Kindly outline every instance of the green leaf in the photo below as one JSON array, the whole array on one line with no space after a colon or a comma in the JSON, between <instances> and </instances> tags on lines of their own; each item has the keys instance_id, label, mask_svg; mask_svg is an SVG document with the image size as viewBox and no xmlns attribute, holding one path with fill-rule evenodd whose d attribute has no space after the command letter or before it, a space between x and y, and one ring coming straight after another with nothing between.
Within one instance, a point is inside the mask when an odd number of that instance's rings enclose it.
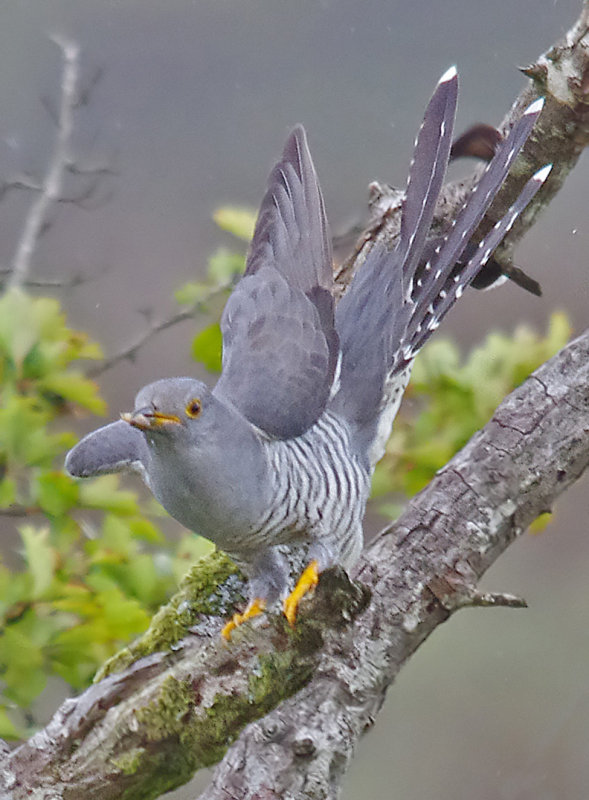
<instances>
[{"instance_id":1,"label":"green leaf","mask_svg":"<svg viewBox=\"0 0 589 800\"><path fill-rule=\"evenodd\" d=\"M245 264L244 256L221 247L209 258L208 275L213 284L223 286L228 284L238 275L243 274Z\"/></svg>"},{"instance_id":2,"label":"green leaf","mask_svg":"<svg viewBox=\"0 0 589 800\"><path fill-rule=\"evenodd\" d=\"M26 707L39 695L46 685L46 677L43 671L43 661L42 648L23 632L23 626L9 625L4 629L3 634L0 638L0 667L6 687L5 694L7 698L14 701L20 705Z\"/></svg>"},{"instance_id":3,"label":"green leaf","mask_svg":"<svg viewBox=\"0 0 589 800\"><path fill-rule=\"evenodd\" d=\"M216 224L222 229L247 242L251 241L253 234L256 220L257 212L251 208L231 206L224 206L217 209L213 214L213 218Z\"/></svg>"},{"instance_id":4,"label":"green leaf","mask_svg":"<svg viewBox=\"0 0 589 800\"><path fill-rule=\"evenodd\" d=\"M529 526L529 532L533 534L538 534L544 531L553 519L553 514L549 512L544 512L537 517Z\"/></svg>"},{"instance_id":5,"label":"green leaf","mask_svg":"<svg viewBox=\"0 0 589 800\"><path fill-rule=\"evenodd\" d=\"M201 363L211 372L220 372L222 364L222 337L220 328L218 323L214 323L201 331L193 340L192 349L192 355L195 360Z\"/></svg>"},{"instance_id":6,"label":"green leaf","mask_svg":"<svg viewBox=\"0 0 589 800\"><path fill-rule=\"evenodd\" d=\"M208 299L211 294L212 289L211 285L207 283L191 281L186 283L175 292L175 298L178 303L182 304L193 305Z\"/></svg>"},{"instance_id":7,"label":"green leaf","mask_svg":"<svg viewBox=\"0 0 589 800\"><path fill-rule=\"evenodd\" d=\"M36 480L37 494L37 500L41 508L48 514L54 516L59 516L64 514L69 510L77 505L80 492L80 485L63 473L54 471L41 473Z\"/></svg>"},{"instance_id":8,"label":"green leaf","mask_svg":"<svg viewBox=\"0 0 589 800\"><path fill-rule=\"evenodd\" d=\"M122 557L128 558L136 552L136 543L133 539L131 530L127 519L111 513L105 516L102 528L102 535L99 542L103 558L105 554L112 558L114 555L117 561Z\"/></svg>"},{"instance_id":9,"label":"green leaf","mask_svg":"<svg viewBox=\"0 0 589 800\"><path fill-rule=\"evenodd\" d=\"M15 461L26 466L41 465L49 466L61 449L62 435L51 435L47 433L46 426L50 416L35 399L16 395L5 398L4 408L0 408L0 447L6 454L9 461Z\"/></svg>"},{"instance_id":10,"label":"green leaf","mask_svg":"<svg viewBox=\"0 0 589 800\"><path fill-rule=\"evenodd\" d=\"M177 546L176 555L173 561L172 566L174 574L175 584L177 585L186 574L192 565L201 558L213 552L216 548L211 542L204 538L191 533L183 535Z\"/></svg>"},{"instance_id":11,"label":"green leaf","mask_svg":"<svg viewBox=\"0 0 589 800\"><path fill-rule=\"evenodd\" d=\"M104 415L106 411L106 403L98 394L98 387L96 383L86 378L80 372L71 371L67 372L53 372L44 377L39 383L40 391L48 391L56 394L87 409L96 415Z\"/></svg>"},{"instance_id":12,"label":"green leaf","mask_svg":"<svg viewBox=\"0 0 589 800\"><path fill-rule=\"evenodd\" d=\"M14 569L10 570L3 566L0 566L0 616L5 622L7 618L13 616L16 608L16 614L18 615L22 606L30 601L32 592L32 576L27 572L16 573Z\"/></svg>"},{"instance_id":13,"label":"green leaf","mask_svg":"<svg viewBox=\"0 0 589 800\"><path fill-rule=\"evenodd\" d=\"M0 738L5 739L12 740L24 738L23 731L18 730L17 728L11 720L8 714L6 707L0 705Z\"/></svg>"},{"instance_id":14,"label":"green leaf","mask_svg":"<svg viewBox=\"0 0 589 800\"><path fill-rule=\"evenodd\" d=\"M114 643L118 641L127 641L130 637L142 632L147 628L150 618L135 599L125 597L119 588L113 587L98 592L94 598L94 604L95 614L92 618L61 633L56 638L56 644L61 645L66 643L83 647L93 643Z\"/></svg>"},{"instance_id":15,"label":"green leaf","mask_svg":"<svg viewBox=\"0 0 589 800\"><path fill-rule=\"evenodd\" d=\"M39 334L39 328L33 300L20 289L12 289L0 297L0 346L12 359L16 365L20 365L28 353L37 341Z\"/></svg>"},{"instance_id":16,"label":"green leaf","mask_svg":"<svg viewBox=\"0 0 589 800\"><path fill-rule=\"evenodd\" d=\"M24 545L24 555L33 579L33 598L42 597L52 584L57 557L56 553L49 543L49 530L45 528L38 530L28 525L24 525L19 528L19 532Z\"/></svg>"},{"instance_id":17,"label":"green leaf","mask_svg":"<svg viewBox=\"0 0 589 800\"><path fill-rule=\"evenodd\" d=\"M130 515L138 513L137 497L133 492L121 489L119 485L118 476L114 475L106 475L95 478L91 481L84 481L79 484L79 505L82 507L99 509L125 515Z\"/></svg>"},{"instance_id":18,"label":"green leaf","mask_svg":"<svg viewBox=\"0 0 589 800\"><path fill-rule=\"evenodd\" d=\"M160 571L161 559L154 559L152 554L142 553L123 564L114 564L106 569L107 574L112 578L127 597L133 597L151 609L156 610L165 600L168 593L172 591L175 586L170 568L165 576Z\"/></svg>"},{"instance_id":19,"label":"green leaf","mask_svg":"<svg viewBox=\"0 0 589 800\"><path fill-rule=\"evenodd\" d=\"M0 508L6 508L15 503L16 497L16 484L14 480L6 478L0 482Z\"/></svg>"},{"instance_id":20,"label":"green leaf","mask_svg":"<svg viewBox=\"0 0 589 800\"><path fill-rule=\"evenodd\" d=\"M129 526L134 538L142 540L154 544L160 544L165 543L166 540L159 528L144 517L137 517L137 518L129 520Z\"/></svg>"}]
</instances>

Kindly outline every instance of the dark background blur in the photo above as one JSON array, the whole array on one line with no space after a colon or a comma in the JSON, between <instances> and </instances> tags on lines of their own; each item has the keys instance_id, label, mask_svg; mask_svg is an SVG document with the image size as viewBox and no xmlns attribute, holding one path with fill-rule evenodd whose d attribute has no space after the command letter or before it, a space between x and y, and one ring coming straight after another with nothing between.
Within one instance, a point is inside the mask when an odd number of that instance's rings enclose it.
<instances>
[{"instance_id":1,"label":"dark background blur","mask_svg":"<svg viewBox=\"0 0 589 800\"><path fill-rule=\"evenodd\" d=\"M532 61L567 29L579 13L580 0L496 0L492 3L378 0L68 0L20 0L0 7L0 179L22 172L42 175L53 143L54 127L40 99L58 105L61 55L47 34L74 36L82 48L82 77L87 83L99 68L105 71L77 119L76 152L87 164L106 160L118 174L100 187L108 202L91 212L61 205L35 256L35 275L43 278L83 275L91 280L63 298L72 324L88 330L112 353L144 329L143 308L160 318L174 311L173 289L204 271L208 253L226 239L211 222L211 211L224 202L258 205L270 169L292 124L305 123L324 191L329 217L336 233L364 214L367 184L374 178L404 186L414 135L438 76L455 62L462 77L457 130L477 121L498 124L524 82L516 67ZM344 787L344 799L455 800L577 800L589 796L588 486L586 478L558 503L554 521L541 535L526 535L505 554L484 580L484 587L525 595L530 610L467 610L457 615L425 644L401 674L373 731L364 739ZM541 282L545 296L539 300L509 285L493 293L469 293L442 329L467 345L493 329L511 330L522 320L544 329L551 309L566 308L578 333L587 325L589 302L588 164L586 157L567 181L565 188L517 251L517 262ZM189 340L199 321L164 333L133 363L116 367L100 381L113 415L131 406L136 388L157 377L196 372L189 356ZM10 195L0 206L0 261L10 263L30 197ZM193 797L196 784L173 797Z\"/></svg>"}]
</instances>

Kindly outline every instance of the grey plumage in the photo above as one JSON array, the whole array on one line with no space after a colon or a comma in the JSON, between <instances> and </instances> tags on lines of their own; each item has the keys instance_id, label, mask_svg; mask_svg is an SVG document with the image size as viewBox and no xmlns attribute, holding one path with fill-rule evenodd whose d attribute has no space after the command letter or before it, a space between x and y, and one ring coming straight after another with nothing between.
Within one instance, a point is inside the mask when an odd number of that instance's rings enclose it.
<instances>
[{"instance_id":1,"label":"grey plumage","mask_svg":"<svg viewBox=\"0 0 589 800\"><path fill-rule=\"evenodd\" d=\"M222 374L213 391L192 378L163 379L139 391L134 412L84 438L67 456L66 469L79 477L127 468L142 472L154 495L179 522L212 540L235 559L250 579L250 596L270 603L284 596L301 570L313 559L321 570L335 563L350 567L362 548L362 520L374 464L380 458L416 354L488 258L547 175L547 168L533 178L506 217L456 266L540 112L541 103L534 104L514 126L444 240L424 265L424 250L449 157L457 93L456 70L446 72L431 99L416 144L404 204L399 242L393 252L375 244L335 312L330 240L320 187L301 126L289 136L282 158L270 175L243 277L227 303L221 323L224 349Z\"/></svg>"},{"instance_id":2,"label":"grey plumage","mask_svg":"<svg viewBox=\"0 0 589 800\"><path fill-rule=\"evenodd\" d=\"M290 438L301 434L315 422L326 408L338 357L338 340L335 331L331 245L321 192L303 129L299 126L288 139L282 158L270 175L268 189L263 199L252 241L245 274L227 302L221 321L223 337L223 371L215 389L216 394L234 403L250 421L273 436Z\"/></svg>"},{"instance_id":3,"label":"grey plumage","mask_svg":"<svg viewBox=\"0 0 589 800\"><path fill-rule=\"evenodd\" d=\"M118 420L87 435L83 441L83 446L76 446L68 453L65 466L68 472L77 477L85 478L103 474L128 471L136 472L147 481L147 474L144 466L147 462L149 454L148 445L144 437L140 435L124 421Z\"/></svg>"}]
</instances>

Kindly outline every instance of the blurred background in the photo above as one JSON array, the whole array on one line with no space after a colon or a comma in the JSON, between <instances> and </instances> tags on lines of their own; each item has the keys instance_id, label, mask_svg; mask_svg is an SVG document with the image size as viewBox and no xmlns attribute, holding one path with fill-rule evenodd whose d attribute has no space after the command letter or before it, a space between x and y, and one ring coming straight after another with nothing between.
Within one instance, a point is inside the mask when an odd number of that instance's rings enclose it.
<instances>
[{"instance_id":1,"label":"blurred background","mask_svg":"<svg viewBox=\"0 0 589 800\"><path fill-rule=\"evenodd\" d=\"M72 325L85 329L111 354L141 333L147 325L176 311L173 290L204 273L209 253L228 238L212 223L212 211L223 203L258 205L269 171L292 124L305 123L334 233L366 216L367 185L373 178L403 187L416 129L439 75L454 62L462 75L457 131L479 120L498 125L525 80L516 68L533 60L566 31L580 12L581 0L496 0L492 3L379 0L167 0L20 0L0 8L0 180L26 173L39 178L47 166L55 131L49 110L58 106L61 62L52 34L71 36L81 45L82 84L93 89L76 119L75 152L83 165L107 165L115 174L104 179L89 210L62 203L36 254L33 274L42 279L84 277L78 288L59 292ZM373 730L364 739L344 785L343 798L522 800L581 800L589 792L589 556L587 478L560 500L553 521L541 534L522 536L484 579L484 587L525 596L529 610L464 610L436 632L401 673ZM589 164L586 157L517 252L515 261L543 284L540 300L509 284L494 293L470 293L445 322L442 332L467 346L494 329L509 331L523 321L543 330L553 308L566 309L578 334L589 320ZM140 351L134 363L125 362L100 377L112 418L132 406L135 391L150 379L198 372L190 357L190 340L199 320L165 331ZM31 197L11 192L0 204L0 262L11 260ZM207 779L202 775L172 797L193 798Z\"/></svg>"}]
</instances>

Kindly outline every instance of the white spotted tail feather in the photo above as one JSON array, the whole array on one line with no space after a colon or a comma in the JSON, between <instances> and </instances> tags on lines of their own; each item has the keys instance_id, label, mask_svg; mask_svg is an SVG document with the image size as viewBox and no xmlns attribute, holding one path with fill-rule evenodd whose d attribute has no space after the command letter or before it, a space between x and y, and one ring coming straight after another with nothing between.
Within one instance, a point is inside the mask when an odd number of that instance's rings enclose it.
<instances>
[{"instance_id":1,"label":"white spotted tail feather","mask_svg":"<svg viewBox=\"0 0 589 800\"><path fill-rule=\"evenodd\" d=\"M423 268L420 286L419 280L410 299L416 304L401 353L400 368L413 359L456 300L460 298L465 288L471 283L510 229L518 216L538 190L549 173L549 169L541 181L534 176L528 183L514 205L482 242L474 256L457 272L454 267L503 183L517 155L525 143L543 106L543 99L534 102L516 123L505 140L499 144L495 156L488 165L479 182L473 189L433 258Z\"/></svg>"},{"instance_id":2,"label":"white spotted tail feather","mask_svg":"<svg viewBox=\"0 0 589 800\"><path fill-rule=\"evenodd\" d=\"M436 204L443 182L449 157L457 95L457 76L453 67L441 79L429 104L416 143L402 211L401 231L396 248L390 253L380 243L373 247L336 310L336 325L340 338L342 353L340 389L332 404L333 409L345 417L354 432L357 449L372 467L381 456L415 356L464 290L473 280L548 176L551 166L543 167L528 181L520 195L508 212L483 239L469 260L456 265L503 183L514 161L527 139L543 107L542 98L531 104L497 148L496 153L429 261L425 265L423 255Z\"/></svg>"}]
</instances>

